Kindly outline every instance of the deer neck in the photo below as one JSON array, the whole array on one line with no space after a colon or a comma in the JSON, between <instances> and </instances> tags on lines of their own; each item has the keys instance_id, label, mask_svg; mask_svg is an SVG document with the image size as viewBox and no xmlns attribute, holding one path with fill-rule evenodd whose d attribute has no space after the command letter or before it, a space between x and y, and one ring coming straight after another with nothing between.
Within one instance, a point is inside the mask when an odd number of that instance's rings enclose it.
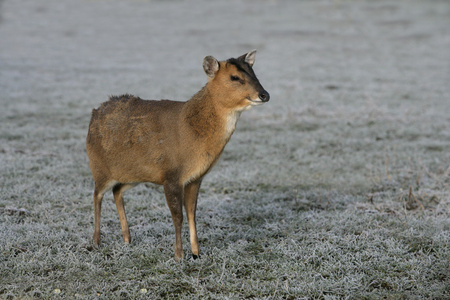
<instances>
[{"instance_id":1,"label":"deer neck","mask_svg":"<svg viewBox=\"0 0 450 300\"><path fill-rule=\"evenodd\" d=\"M185 104L183 114L187 124L194 133L198 139L216 143L225 145L228 141L233 133L240 115L240 112L232 111L220 105L222 95L218 95L212 92L206 85Z\"/></svg>"}]
</instances>

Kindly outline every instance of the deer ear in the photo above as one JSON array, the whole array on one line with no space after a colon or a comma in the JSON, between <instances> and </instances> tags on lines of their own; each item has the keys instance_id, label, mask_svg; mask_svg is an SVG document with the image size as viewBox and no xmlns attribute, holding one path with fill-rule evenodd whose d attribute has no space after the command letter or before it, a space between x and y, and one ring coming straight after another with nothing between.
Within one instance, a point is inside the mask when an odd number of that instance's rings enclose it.
<instances>
[{"instance_id":1,"label":"deer ear","mask_svg":"<svg viewBox=\"0 0 450 300\"><path fill-rule=\"evenodd\" d=\"M214 78L219 69L219 62L214 57L210 56L206 56L203 61L203 67L205 72L210 78Z\"/></svg>"},{"instance_id":2,"label":"deer ear","mask_svg":"<svg viewBox=\"0 0 450 300\"><path fill-rule=\"evenodd\" d=\"M252 67L255 61L255 58L256 50L253 50L249 52L245 55L245 57L244 61L247 63Z\"/></svg>"}]
</instances>

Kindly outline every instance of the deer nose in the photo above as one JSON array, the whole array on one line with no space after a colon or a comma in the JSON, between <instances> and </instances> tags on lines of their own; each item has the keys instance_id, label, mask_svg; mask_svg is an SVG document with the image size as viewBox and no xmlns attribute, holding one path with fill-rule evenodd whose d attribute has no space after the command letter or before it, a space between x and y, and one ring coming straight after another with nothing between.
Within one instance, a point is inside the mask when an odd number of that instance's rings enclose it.
<instances>
[{"instance_id":1,"label":"deer nose","mask_svg":"<svg viewBox=\"0 0 450 300\"><path fill-rule=\"evenodd\" d=\"M264 90L263 92L259 93L259 95L258 95L262 102L268 102L270 98L270 96L268 92Z\"/></svg>"}]
</instances>

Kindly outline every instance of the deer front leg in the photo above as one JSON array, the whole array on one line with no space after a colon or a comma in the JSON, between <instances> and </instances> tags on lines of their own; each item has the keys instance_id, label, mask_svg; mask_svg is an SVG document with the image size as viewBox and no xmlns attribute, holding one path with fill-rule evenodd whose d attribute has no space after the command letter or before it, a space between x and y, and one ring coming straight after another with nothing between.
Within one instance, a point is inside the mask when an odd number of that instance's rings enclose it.
<instances>
[{"instance_id":1,"label":"deer front leg","mask_svg":"<svg viewBox=\"0 0 450 300\"><path fill-rule=\"evenodd\" d=\"M183 218L182 207L184 190L182 185L177 183L170 182L166 182L164 185L164 190L167 203L171 212L172 218L174 224L175 230L175 259L178 260L183 258L182 242L181 238L181 234Z\"/></svg>"},{"instance_id":2,"label":"deer front leg","mask_svg":"<svg viewBox=\"0 0 450 300\"><path fill-rule=\"evenodd\" d=\"M186 185L184 192L184 204L189 226L190 238L192 253L194 259L198 258L200 253L199 248L197 235L196 222L196 211L198 195L201 183L201 179L197 181Z\"/></svg>"}]
</instances>

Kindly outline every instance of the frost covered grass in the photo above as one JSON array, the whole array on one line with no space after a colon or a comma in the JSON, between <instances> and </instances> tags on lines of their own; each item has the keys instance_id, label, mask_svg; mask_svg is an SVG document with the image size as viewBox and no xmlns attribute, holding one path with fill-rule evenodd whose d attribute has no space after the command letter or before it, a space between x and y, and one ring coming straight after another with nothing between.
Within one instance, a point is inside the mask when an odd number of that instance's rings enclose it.
<instances>
[{"instance_id":1,"label":"frost covered grass","mask_svg":"<svg viewBox=\"0 0 450 300\"><path fill-rule=\"evenodd\" d=\"M447 2L381 1L374 2L278 1L193 2L133 1L45 1L3 1L0 5L0 177L0 299L49 298L74 298L287 299L442 299L450 297L450 201L449 60L450 6ZM118 216L110 193L105 195L102 214L102 247L93 248L93 186L84 145L91 109L107 99L107 94L132 93L148 99L187 99L206 82L201 66L202 57L209 54L222 59L244 53L257 47L255 72L271 95L271 102L244 113L218 164L206 178L201 189L197 219L202 259L192 260L186 223L183 232L184 260L176 263L173 258L174 230L161 187L145 183L125 193L126 209L133 243L123 245Z\"/></svg>"}]
</instances>

